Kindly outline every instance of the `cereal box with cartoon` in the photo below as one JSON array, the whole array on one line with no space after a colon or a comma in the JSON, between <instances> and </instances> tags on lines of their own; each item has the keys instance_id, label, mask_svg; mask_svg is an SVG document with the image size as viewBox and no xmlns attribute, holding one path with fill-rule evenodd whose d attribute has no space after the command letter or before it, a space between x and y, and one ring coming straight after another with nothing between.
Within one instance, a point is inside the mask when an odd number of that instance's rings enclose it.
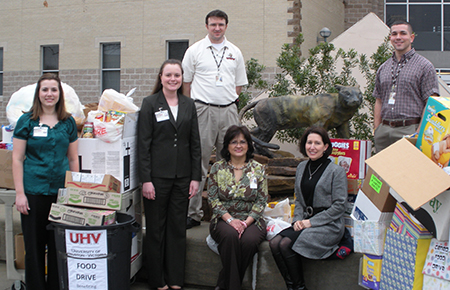
<instances>
[{"instance_id":1,"label":"cereal box with cartoon","mask_svg":"<svg viewBox=\"0 0 450 290\"><path fill-rule=\"evenodd\" d=\"M435 163L441 167L447 167L450 159L450 98L440 97L430 97L426 105L423 119L422 120L416 146L418 148Z\"/></svg>"}]
</instances>

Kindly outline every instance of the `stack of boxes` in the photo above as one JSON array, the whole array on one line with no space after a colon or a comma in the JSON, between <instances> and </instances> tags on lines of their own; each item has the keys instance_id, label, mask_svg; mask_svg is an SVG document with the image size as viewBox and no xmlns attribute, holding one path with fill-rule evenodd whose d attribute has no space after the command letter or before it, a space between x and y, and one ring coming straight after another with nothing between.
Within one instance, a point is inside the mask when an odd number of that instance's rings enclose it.
<instances>
[{"instance_id":1,"label":"stack of boxes","mask_svg":"<svg viewBox=\"0 0 450 290\"><path fill-rule=\"evenodd\" d=\"M135 217L135 220L142 225L142 197L139 185L137 165L137 127L138 113L127 113L124 122L122 135L118 141L111 143L107 143L97 138L80 138L78 141L78 150L81 173L98 174L107 174L115 177L120 183L117 193L120 195L120 200L114 200L114 206L118 205L118 212L125 213ZM142 251L143 239L142 230L137 233L133 233L131 256L131 277L133 277L142 266Z\"/></svg>"},{"instance_id":2,"label":"stack of boxes","mask_svg":"<svg viewBox=\"0 0 450 290\"><path fill-rule=\"evenodd\" d=\"M448 150L450 127L450 99L435 97L430 97L427 104L418 139L403 138L377 154L366 161L372 173L368 174L374 176L379 180L365 180L361 191L376 205L375 198L371 194L387 202L393 198L396 202L393 215L387 228L381 262L381 274L378 285L366 283L371 276L363 269L361 274L363 285L371 289L416 289L437 290L450 289L450 265L448 245L450 224L450 180L448 173ZM362 195L358 194L354 210L354 219L360 219L359 211L364 213L374 211L367 205L357 199ZM355 252L358 245L357 238L368 231L362 227L359 232L355 230ZM374 190L376 194L364 192L369 187ZM367 269L374 264L373 261L365 265ZM381 213L386 209L376 206ZM372 269L371 273L379 272Z\"/></svg>"},{"instance_id":3,"label":"stack of boxes","mask_svg":"<svg viewBox=\"0 0 450 290\"><path fill-rule=\"evenodd\" d=\"M122 196L118 191L120 190L121 182L112 176L103 174L91 174L67 171L66 174L65 188L59 189L57 203L52 205L49 215L50 221L79 226L96 226L107 225L115 223L116 210L121 209Z\"/></svg>"}]
</instances>

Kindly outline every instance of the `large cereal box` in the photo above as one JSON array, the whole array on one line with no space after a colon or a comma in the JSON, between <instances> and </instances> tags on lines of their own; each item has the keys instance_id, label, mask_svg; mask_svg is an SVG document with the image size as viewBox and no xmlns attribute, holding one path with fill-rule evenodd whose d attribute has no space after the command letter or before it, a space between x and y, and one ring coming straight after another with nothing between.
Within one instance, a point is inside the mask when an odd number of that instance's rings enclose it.
<instances>
[{"instance_id":1,"label":"large cereal box","mask_svg":"<svg viewBox=\"0 0 450 290\"><path fill-rule=\"evenodd\" d=\"M333 149L330 158L334 163L339 165L345 169L348 179L365 179L366 169L365 160L371 156L372 145L371 141L356 140L340 139L331 139Z\"/></svg>"},{"instance_id":2,"label":"large cereal box","mask_svg":"<svg viewBox=\"0 0 450 290\"><path fill-rule=\"evenodd\" d=\"M450 98L440 97L430 97L426 105L425 110L424 117L421 123L418 139L416 145L424 154L441 167L447 167L450 159Z\"/></svg>"}]
</instances>

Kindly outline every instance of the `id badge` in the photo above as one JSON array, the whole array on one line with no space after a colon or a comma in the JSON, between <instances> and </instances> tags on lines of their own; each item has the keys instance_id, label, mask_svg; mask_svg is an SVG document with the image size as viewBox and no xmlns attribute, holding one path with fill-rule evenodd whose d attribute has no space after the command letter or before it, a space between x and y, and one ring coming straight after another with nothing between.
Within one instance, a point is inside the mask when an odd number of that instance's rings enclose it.
<instances>
[{"instance_id":1,"label":"id badge","mask_svg":"<svg viewBox=\"0 0 450 290\"><path fill-rule=\"evenodd\" d=\"M157 112L155 112L155 115L157 122L161 122L167 120L169 120L169 117L168 110L161 110Z\"/></svg>"},{"instance_id":2,"label":"id badge","mask_svg":"<svg viewBox=\"0 0 450 290\"><path fill-rule=\"evenodd\" d=\"M47 137L48 133L48 127L44 127L38 126L33 128L33 137Z\"/></svg>"},{"instance_id":3,"label":"id badge","mask_svg":"<svg viewBox=\"0 0 450 290\"><path fill-rule=\"evenodd\" d=\"M257 189L257 180L256 176L252 176L254 177L251 177L250 182L250 188L253 189Z\"/></svg>"},{"instance_id":4,"label":"id badge","mask_svg":"<svg viewBox=\"0 0 450 290\"><path fill-rule=\"evenodd\" d=\"M223 85L223 76L222 76L219 74L217 74L216 77L216 87L223 87L224 83Z\"/></svg>"},{"instance_id":5,"label":"id badge","mask_svg":"<svg viewBox=\"0 0 450 290\"><path fill-rule=\"evenodd\" d=\"M396 92L391 92L389 97L388 104L393 105L395 104L395 100Z\"/></svg>"}]
</instances>

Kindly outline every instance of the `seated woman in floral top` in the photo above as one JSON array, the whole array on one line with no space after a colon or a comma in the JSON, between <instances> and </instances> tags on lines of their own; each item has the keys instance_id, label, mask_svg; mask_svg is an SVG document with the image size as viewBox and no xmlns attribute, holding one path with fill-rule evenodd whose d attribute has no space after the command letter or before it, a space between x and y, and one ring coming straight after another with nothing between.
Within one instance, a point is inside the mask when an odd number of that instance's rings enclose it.
<instances>
[{"instance_id":1,"label":"seated woman in floral top","mask_svg":"<svg viewBox=\"0 0 450 290\"><path fill-rule=\"evenodd\" d=\"M252 159L254 150L250 133L246 127L233 125L226 132L221 153L224 159L215 163L210 170L208 185L208 200L213 210L213 214L210 226L211 237L217 242L223 268L219 274L216 290L228 289L237 290L241 289L242 280L246 270L253 256L258 250L258 245L265 239L266 229L262 214L266 204L268 195L267 182L264 170L264 166Z\"/></svg>"}]
</instances>

